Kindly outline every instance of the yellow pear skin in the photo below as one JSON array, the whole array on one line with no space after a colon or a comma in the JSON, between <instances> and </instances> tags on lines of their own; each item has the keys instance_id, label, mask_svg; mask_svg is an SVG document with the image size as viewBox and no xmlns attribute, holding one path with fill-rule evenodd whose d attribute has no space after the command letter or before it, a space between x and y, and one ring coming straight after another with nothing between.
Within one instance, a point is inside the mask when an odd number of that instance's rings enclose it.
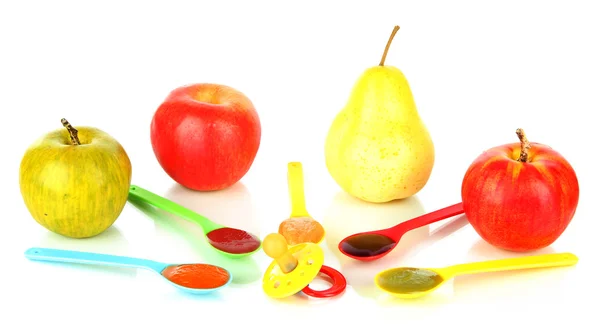
<instances>
[{"instance_id":1,"label":"yellow pear skin","mask_svg":"<svg viewBox=\"0 0 600 324\"><path fill-rule=\"evenodd\" d=\"M433 168L435 156L433 143L429 133L417 110L409 84L403 73L396 67L383 65L391 42L399 27L396 26L390 37L379 65L366 69L356 82L346 105L336 116L326 137L325 151L326 165L331 176L344 191L353 196L368 202L383 203L409 197L420 191L427 184Z\"/></svg>"}]
</instances>

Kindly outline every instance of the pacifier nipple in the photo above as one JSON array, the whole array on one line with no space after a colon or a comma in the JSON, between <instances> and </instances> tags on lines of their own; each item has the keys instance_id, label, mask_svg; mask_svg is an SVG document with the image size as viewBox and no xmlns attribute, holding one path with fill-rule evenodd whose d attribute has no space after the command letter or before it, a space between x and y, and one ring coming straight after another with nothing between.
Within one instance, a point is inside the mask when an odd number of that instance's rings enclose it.
<instances>
[{"instance_id":1,"label":"pacifier nipple","mask_svg":"<svg viewBox=\"0 0 600 324\"><path fill-rule=\"evenodd\" d=\"M288 244L284 236L278 233L271 233L266 236L263 241L263 249L265 253L276 261L279 267L283 273L288 273L292 271L296 268L298 264L298 260L294 256L288 249Z\"/></svg>"}]
</instances>

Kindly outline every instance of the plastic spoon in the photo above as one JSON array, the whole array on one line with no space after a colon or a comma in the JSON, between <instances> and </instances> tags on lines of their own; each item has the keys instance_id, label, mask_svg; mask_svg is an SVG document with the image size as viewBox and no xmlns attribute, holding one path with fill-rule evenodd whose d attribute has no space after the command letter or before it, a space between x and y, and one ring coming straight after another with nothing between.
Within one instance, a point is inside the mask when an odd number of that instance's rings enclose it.
<instances>
[{"instance_id":1,"label":"plastic spoon","mask_svg":"<svg viewBox=\"0 0 600 324\"><path fill-rule=\"evenodd\" d=\"M414 268L408 267L394 268L382 271L375 276L375 284L381 289L393 295L404 298L414 298L421 297L432 292L438 288L444 283L454 277L459 275L513 270L551 267L570 266L578 263L578 259L573 253L557 253L555 254L549 254L505 259L461 264L438 269L428 268Z\"/></svg>"},{"instance_id":2,"label":"plastic spoon","mask_svg":"<svg viewBox=\"0 0 600 324\"><path fill-rule=\"evenodd\" d=\"M231 282L232 277L229 271L220 267L208 264L168 264L145 259L135 258L105 254L56 249L40 248L37 247L28 249L24 255L31 260L86 264L110 266L142 268L153 271L159 274L168 282L177 288L189 293L196 294L204 294L209 293L224 287ZM202 277L208 277L210 280L201 280Z\"/></svg>"},{"instance_id":3,"label":"plastic spoon","mask_svg":"<svg viewBox=\"0 0 600 324\"><path fill-rule=\"evenodd\" d=\"M195 212L138 186L132 185L129 191L129 198L147 203L153 206L197 224L202 228L208 242L215 250L228 257L233 258L241 258L252 254L259 250L261 246L261 242L259 238L254 235L242 230L228 227L218 224Z\"/></svg>"},{"instance_id":4,"label":"plastic spoon","mask_svg":"<svg viewBox=\"0 0 600 324\"><path fill-rule=\"evenodd\" d=\"M290 162L288 165L288 186L291 202L291 216L280 224L278 232L285 237L289 245L295 245L303 243L312 243L319 244L323 239L325 235L325 231L322 225L317 221L311 217L307 211L305 202L303 170L301 162Z\"/></svg>"},{"instance_id":5,"label":"plastic spoon","mask_svg":"<svg viewBox=\"0 0 600 324\"><path fill-rule=\"evenodd\" d=\"M362 261L371 261L381 258L391 252L396 246L404 234L411 230L464 213L462 202L450 206L409 220L389 228L380 230L359 233L351 235L343 239L338 245L338 249L345 255L351 258Z\"/></svg>"}]
</instances>

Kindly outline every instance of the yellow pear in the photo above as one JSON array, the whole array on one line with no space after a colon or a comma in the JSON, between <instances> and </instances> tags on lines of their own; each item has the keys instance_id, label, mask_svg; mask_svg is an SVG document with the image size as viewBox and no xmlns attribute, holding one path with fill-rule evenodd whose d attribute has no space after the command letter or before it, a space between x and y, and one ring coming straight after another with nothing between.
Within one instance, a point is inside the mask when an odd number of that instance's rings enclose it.
<instances>
[{"instance_id":1,"label":"yellow pear","mask_svg":"<svg viewBox=\"0 0 600 324\"><path fill-rule=\"evenodd\" d=\"M336 116L326 137L325 152L326 163L329 173L341 188L349 194L365 201L376 203L383 203L412 196L421 190L428 181L434 165L434 146L430 135L417 110L409 84L402 71L393 66L385 65L385 60L391 43L399 27L395 26L389 38L379 65L366 69L356 82L346 105Z\"/></svg>"}]
</instances>

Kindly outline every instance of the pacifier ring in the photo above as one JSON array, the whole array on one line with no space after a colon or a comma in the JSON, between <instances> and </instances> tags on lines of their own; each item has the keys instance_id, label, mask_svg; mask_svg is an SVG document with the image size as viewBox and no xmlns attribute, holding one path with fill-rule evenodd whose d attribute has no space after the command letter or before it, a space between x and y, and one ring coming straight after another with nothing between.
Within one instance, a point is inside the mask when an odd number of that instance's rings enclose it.
<instances>
[{"instance_id":1,"label":"pacifier ring","mask_svg":"<svg viewBox=\"0 0 600 324\"><path fill-rule=\"evenodd\" d=\"M325 298L337 296L345 290L347 283L345 277L338 271L332 268L325 265L323 265L318 273L322 273L332 279L333 283L332 286L327 289L319 291L314 290L308 286L304 287L302 290L303 293L309 296L316 298Z\"/></svg>"}]
</instances>

